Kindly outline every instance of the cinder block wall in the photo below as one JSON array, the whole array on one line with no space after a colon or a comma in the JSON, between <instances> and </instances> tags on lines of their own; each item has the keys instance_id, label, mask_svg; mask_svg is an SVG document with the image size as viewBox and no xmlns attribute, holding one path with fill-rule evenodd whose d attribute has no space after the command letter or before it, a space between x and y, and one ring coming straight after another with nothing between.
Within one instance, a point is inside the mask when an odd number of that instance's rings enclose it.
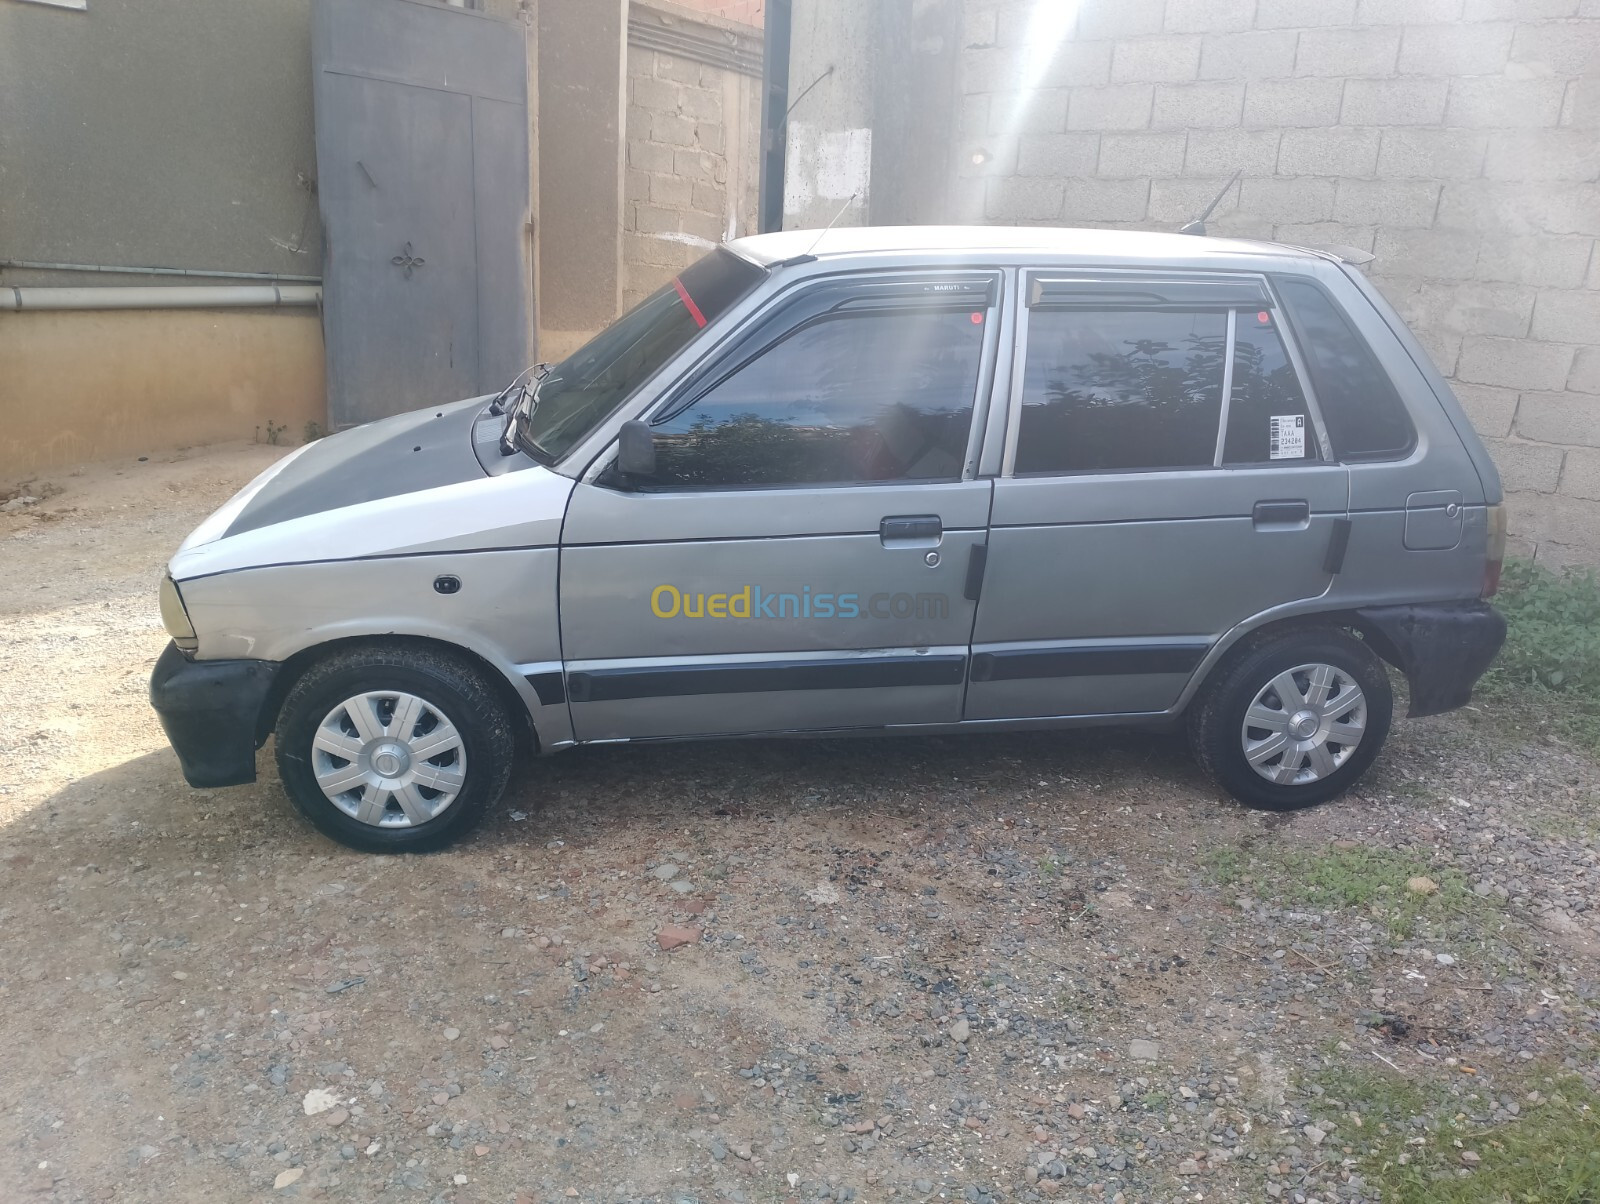
<instances>
[{"instance_id":1,"label":"cinder block wall","mask_svg":"<svg viewBox=\"0 0 1600 1204\"><path fill-rule=\"evenodd\" d=\"M967 221L1175 228L1203 208L1237 168L1243 181L1210 222L1212 233L1359 248L1378 256L1366 269L1427 345L1488 443L1505 478L1515 549L1546 564L1600 563L1600 144L1600 0L1084 0L1073 15L1067 0L965 0L961 80L964 110L957 209Z\"/></svg>"},{"instance_id":2,"label":"cinder block wall","mask_svg":"<svg viewBox=\"0 0 1600 1204\"><path fill-rule=\"evenodd\" d=\"M756 221L757 161L760 120L760 80L731 69L632 44L628 49L628 94L623 221L624 306L632 306L723 239L754 232Z\"/></svg>"}]
</instances>

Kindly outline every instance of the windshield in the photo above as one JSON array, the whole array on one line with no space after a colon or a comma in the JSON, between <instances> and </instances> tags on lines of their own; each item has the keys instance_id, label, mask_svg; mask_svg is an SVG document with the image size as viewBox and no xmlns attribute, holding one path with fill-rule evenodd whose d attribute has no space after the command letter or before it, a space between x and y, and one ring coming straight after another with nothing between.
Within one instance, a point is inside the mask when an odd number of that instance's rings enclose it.
<instances>
[{"instance_id":1,"label":"windshield","mask_svg":"<svg viewBox=\"0 0 1600 1204\"><path fill-rule=\"evenodd\" d=\"M516 413L515 438L522 449L549 463L562 458L664 364L761 281L764 270L720 248L695 263L549 371L537 388L536 404Z\"/></svg>"}]
</instances>

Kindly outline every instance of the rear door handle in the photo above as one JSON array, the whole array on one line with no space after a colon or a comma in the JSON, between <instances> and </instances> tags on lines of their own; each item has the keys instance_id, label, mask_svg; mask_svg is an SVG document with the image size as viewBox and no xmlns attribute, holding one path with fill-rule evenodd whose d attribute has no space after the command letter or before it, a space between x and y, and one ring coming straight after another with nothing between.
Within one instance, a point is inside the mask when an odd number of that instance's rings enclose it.
<instances>
[{"instance_id":1,"label":"rear door handle","mask_svg":"<svg viewBox=\"0 0 1600 1204\"><path fill-rule=\"evenodd\" d=\"M1302 499L1292 500L1269 500L1256 503L1252 513L1253 525L1257 528L1303 528L1309 524L1310 512L1309 502Z\"/></svg>"},{"instance_id":2,"label":"rear door handle","mask_svg":"<svg viewBox=\"0 0 1600 1204\"><path fill-rule=\"evenodd\" d=\"M938 515L901 515L884 517L880 523L880 541L886 547L935 547L942 541L942 521Z\"/></svg>"}]
</instances>

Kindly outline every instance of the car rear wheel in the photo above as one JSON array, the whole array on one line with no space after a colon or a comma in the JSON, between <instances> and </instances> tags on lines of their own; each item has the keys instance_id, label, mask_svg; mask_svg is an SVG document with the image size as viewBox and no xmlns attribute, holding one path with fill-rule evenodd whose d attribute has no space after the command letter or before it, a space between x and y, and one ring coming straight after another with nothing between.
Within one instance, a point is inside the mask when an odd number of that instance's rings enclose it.
<instances>
[{"instance_id":1,"label":"car rear wheel","mask_svg":"<svg viewBox=\"0 0 1600 1204\"><path fill-rule=\"evenodd\" d=\"M1291 810L1318 804L1342 794L1366 772L1384 745L1392 717L1392 692L1384 665L1364 642L1339 628L1304 628L1271 633L1250 640L1229 654L1208 681L1190 716L1190 741L1197 760L1219 785L1243 804L1258 809Z\"/></svg>"},{"instance_id":2,"label":"car rear wheel","mask_svg":"<svg viewBox=\"0 0 1600 1204\"><path fill-rule=\"evenodd\" d=\"M323 833L348 847L371 852L432 851L454 842L475 826L504 791L515 755L514 727L502 697L474 666L455 656L425 648L369 646L338 652L307 671L285 697L276 732L276 759L285 790L298 810Z\"/></svg>"}]
</instances>

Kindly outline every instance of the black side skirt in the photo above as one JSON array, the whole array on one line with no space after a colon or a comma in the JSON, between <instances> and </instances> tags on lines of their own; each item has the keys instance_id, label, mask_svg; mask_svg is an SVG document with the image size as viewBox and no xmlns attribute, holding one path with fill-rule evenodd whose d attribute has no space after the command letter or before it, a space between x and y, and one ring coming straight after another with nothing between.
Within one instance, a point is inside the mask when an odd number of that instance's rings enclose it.
<instances>
[{"instance_id":1,"label":"black side skirt","mask_svg":"<svg viewBox=\"0 0 1600 1204\"><path fill-rule=\"evenodd\" d=\"M714 694L916 686L959 685L963 679L967 657L958 654L844 658L832 660L745 662L723 665L656 666L581 670L567 673L569 699L575 703Z\"/></svg>"},{"instance_id":2,"label":"black side skirt","mask_svg":"<svg viewBox=\"0 0 1600 1204\"><path fill-rule=\"evenodd\" d=\"M1209 643L1171 643L1121 646L1013 649L976 653L973 658L971 680L977 682L1048 678L1145 674L1176 674L1192 672L1210 647Z\"/></svg>"}]
</instances>

